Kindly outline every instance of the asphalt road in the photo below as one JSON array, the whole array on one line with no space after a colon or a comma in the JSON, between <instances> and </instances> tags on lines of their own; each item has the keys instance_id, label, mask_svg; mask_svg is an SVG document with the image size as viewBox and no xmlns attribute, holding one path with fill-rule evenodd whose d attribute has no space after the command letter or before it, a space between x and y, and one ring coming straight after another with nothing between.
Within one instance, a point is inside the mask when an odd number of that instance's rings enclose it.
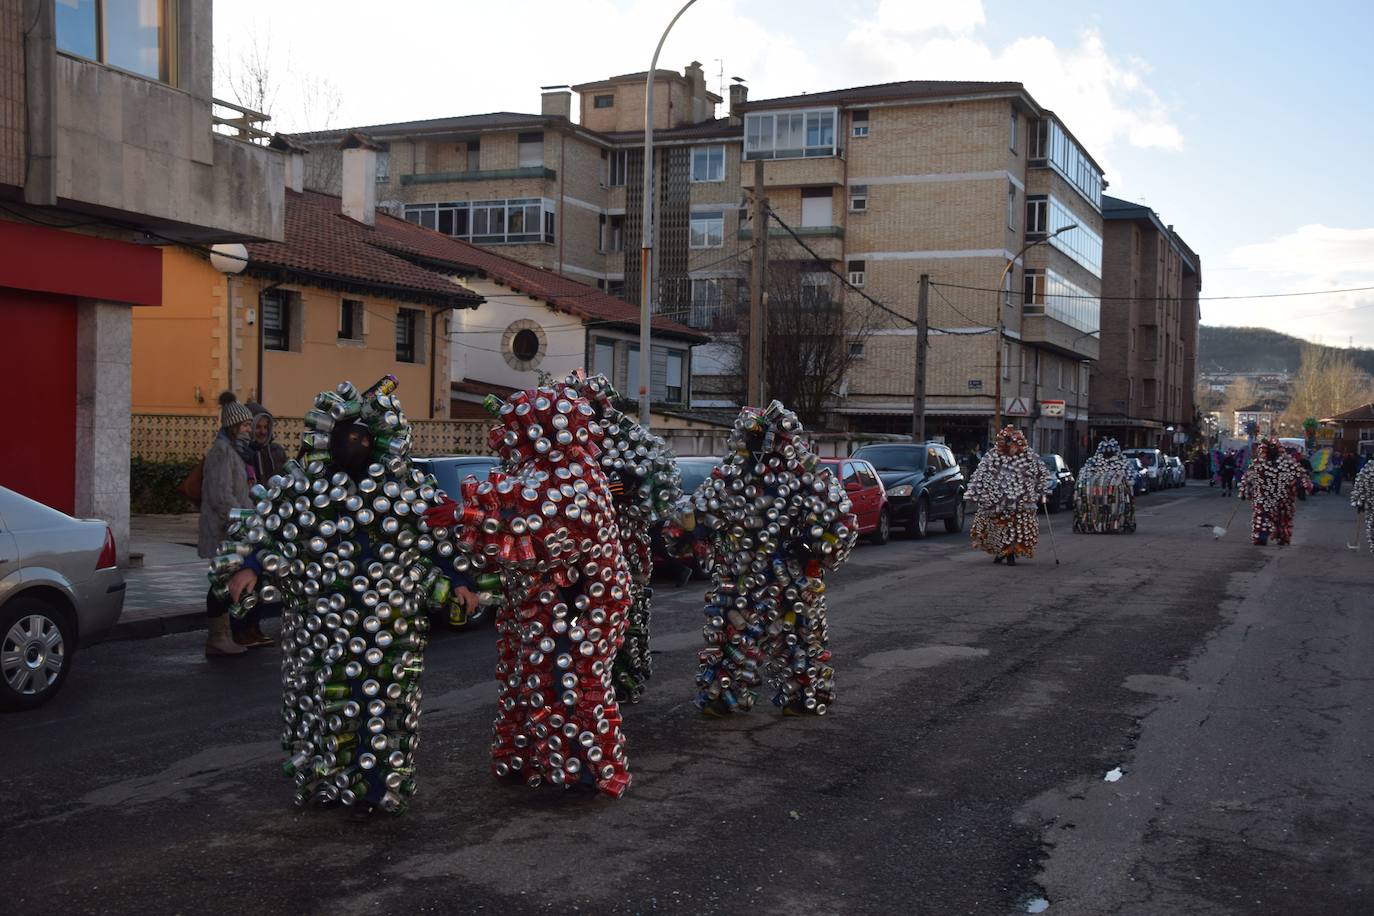
<instances>
[{"instance_id":1,"label":"asphalt road","mask_svg":"<svg viewBox=\"0 0 1374 916\"><path fill-rule=\"evenodd\" d=\"M1072 536L1066 513L1054 516L1060 566L1044 531L1039 556L1010 570L969 549L964 534L859 548L829 589L839 701L825 718L782 718L768 703L729 721L702 719L691 704L701 586L660 588L655 619L656 675L644 703L624 709L634 783L624 799L501 784L488 777L487 748L494 697L492 632L442 636L427 652L420 794L403 818L295 811L279 768L277 658L269 649L235 661L205 661L199 633L99 645L83 652L61 696L36 712L1 719L0 884L6 913L652 913L1018 913L1217 913L1372 913L1374 839L1371 555L1345 550L1355 517L1345 501L1322 495L1301 505L1293 547L1250 547L1245 508L1222 540L1210 534L1235 506L1204 486L1144 498L1137 535Z\"/></svg>"}]
</instances>

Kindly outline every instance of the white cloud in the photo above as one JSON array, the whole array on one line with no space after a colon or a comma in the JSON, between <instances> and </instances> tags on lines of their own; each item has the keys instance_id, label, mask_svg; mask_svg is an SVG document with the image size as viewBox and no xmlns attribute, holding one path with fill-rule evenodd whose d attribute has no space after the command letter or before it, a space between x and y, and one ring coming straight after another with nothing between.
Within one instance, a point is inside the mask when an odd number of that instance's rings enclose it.
<instances>
[{"instance_id":1,"label":"white cloud","mask_svg":"<svg viewBox=\"0 0 1374 916\"><path fill-rule=\"evenodd\" d=\"M1347 229L1310 224L1263 242L1242 245L1232 249L1222 262L1228 271L1216 274L1224 278L1209 291L1221 295L1242 295L1255 291L1286 293L1374 286L1374 228ZM1319 327L1325 343L1342 347L1353 340L1356 346L1374 346L1374 292L1326 294L1277 299L1245 299L1216 303L1214 308L1204 302L1204 319L1213 312L1211 323L1265 326L1311 339ZM1208 272L1204 263L1204 281Z\"/></svg>"},{"instance_id":2,"label":"white cloud","mask_svg":"<svg viewBox=\"0 0 1374 916\"><path fill-rule=\"evenodd\" d=\"M885 31L910 35L930 31L968 32L985 23L986 19L981 0L946 0L942 3L929 0L880 0L875 17L876 26Z\"/></svg>"}]
</instances>

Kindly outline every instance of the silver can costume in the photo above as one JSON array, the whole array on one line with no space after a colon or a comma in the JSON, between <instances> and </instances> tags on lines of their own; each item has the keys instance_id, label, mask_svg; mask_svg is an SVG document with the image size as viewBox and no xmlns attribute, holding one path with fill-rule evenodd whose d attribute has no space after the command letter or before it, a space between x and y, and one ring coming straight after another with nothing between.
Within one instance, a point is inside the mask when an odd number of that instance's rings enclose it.
<instances>
[{"instance_id":1,"label":"silver can costume","mask_svg":"<svg viewBox=\"0 0 1374 916\"><path fill-rule=\"evenodd\" d=\"M1370 551L1374 553L1374 460L1369 460L1359 472L1351 492L1351 503L1354 508L1365 516L1365 539Z\"/></svg>"},{"instance_id":2,"label":"silver can costume","mask_svg":"<svg viewBox=\"0 0 1374 916\"><path fill-rule=\"evenodd\" d=\"M1284 448L1277 438L1271 436L1259 441L1256 450L1256 459L1249 464L1238 491L1238 497L1252 501L1252 544L1265 546L1271 536L1280 545L1287 545L1291 541L1298 486L1310 492L1312 488L1311 479L1305 470Z\"/></svg>"},{"instance_id":3,"label":"silver can costume","mask_svg":"<svg viewBox=\"0 0 1374 916\"><path fill-rule=\"evenodd\" d=\"M725 461L702 484L692 498L696 524L706 531L714 556L711 587L706 596L705 647L699 654L697 707L711 716L750 709L756 700L756 687L766 682L774 691L773 703L791 714L824 714L834 701L834 673L828 641L824 575L846 559L858 535L849 500L837 479L818 459L802 437L802 425L791 411L775 400L764 410L744 408L734 424Z\"/></svg>"},{"instance_id":4,"label":"silver can costume","mask_svg":"<svg viewBox=\"0 0 1374 916\"><path fill-rule=\"evenodd\" d=\"M1096 450L1079 471L1075 485L1073 530L1078 533L1101 533L1132 532L1136 529L1134 492L1138 475L1135 462L1126 460L1116 439L1108 438L1101 440Z\"/></svg>"},{"instance_id":5,"label":"silver can costume","mask_svg":"<svg viewBox=\"0 0 1374 916\"><path fill-rule=\"evenodd\" d=\"M972 545L993 555L994 562L1015 564L1017 557L1032 557L1038 541L1037 507L1052 482L1049 472L1036 452L1029 447L1023 434L1010 425L998 433L995 447L983 458L968 485L964 496L977 507L971 530Z\"/></svg>"}]
</instances>

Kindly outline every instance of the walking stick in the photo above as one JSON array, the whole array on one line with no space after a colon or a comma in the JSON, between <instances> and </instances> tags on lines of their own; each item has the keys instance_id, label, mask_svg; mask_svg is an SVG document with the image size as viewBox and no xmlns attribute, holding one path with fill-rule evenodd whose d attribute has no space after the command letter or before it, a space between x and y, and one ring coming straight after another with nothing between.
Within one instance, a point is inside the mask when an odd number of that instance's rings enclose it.
<instances>
[{"instance_id":1,"label":"walking stick","mask_svg":"<svg viewBox=\"0 0 1374 916\"><path fill-rule=\"evenodd\" d=\"M1349 543L1345 544L1347 548L1356 551L1360 550L1360 544L1362 536L1362 530L1364 526L1364 521L1362 513L1357 512L1356 521L1356 536L1354 544Z\"/></svg>"},{"instance_id":2,"label":"walking stick","mask_svg":"<svg viewBox=\"0 0 1374 916\"><path fill-rule=\"evenodd\" d=\"M1218 540L1226 533L1233 521L1240 507L1239 502L1228 519L1226 526L1213 526L1214 540Z\"/></svg>"},{"instance_id":3,"label":"walking stick","mask_svg":"<svg viewBox=\"0 0 1374 916\"><path fill-rule=\"evenodd\" d=\"M1057 544L1055 540L1052 525L1050 521L1050 516L1047 501L1042 500L1042 506L1044 509L1046 520L1047 529L1049 530L1053 554L1056 565L1060 565L1060 561L1057 551Z\"/></svg>"}]
</instances>

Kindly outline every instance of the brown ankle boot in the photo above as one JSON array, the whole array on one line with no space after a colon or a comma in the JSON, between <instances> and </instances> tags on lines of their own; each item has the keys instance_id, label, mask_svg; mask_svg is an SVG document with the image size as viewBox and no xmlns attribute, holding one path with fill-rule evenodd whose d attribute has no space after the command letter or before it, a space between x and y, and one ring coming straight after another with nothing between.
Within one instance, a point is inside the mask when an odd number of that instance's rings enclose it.
<instances>
[{"instance_id":1,"label":"brown ankle boot","mask_svg":"<svg viewBox=\"0 0 1374 916\"><path fill-rule=\"evenodd\" d=\"M206 657L225 657L245 654L247 650L230 636L228 617L223 615L207 619L208 631L205 652Z\"/></svg>"},{"instance_id":2,"label":"brown ankle boot","mask_svg":"<svg viewBox=\"0 0 1374 916\"><path fill-rule=\"evenodd\" d=\"M274 645L274 640L262 632L257 625L251 625L234 634L234 641L241 646L249 649Z\"/></svg>"}]
</instances>

